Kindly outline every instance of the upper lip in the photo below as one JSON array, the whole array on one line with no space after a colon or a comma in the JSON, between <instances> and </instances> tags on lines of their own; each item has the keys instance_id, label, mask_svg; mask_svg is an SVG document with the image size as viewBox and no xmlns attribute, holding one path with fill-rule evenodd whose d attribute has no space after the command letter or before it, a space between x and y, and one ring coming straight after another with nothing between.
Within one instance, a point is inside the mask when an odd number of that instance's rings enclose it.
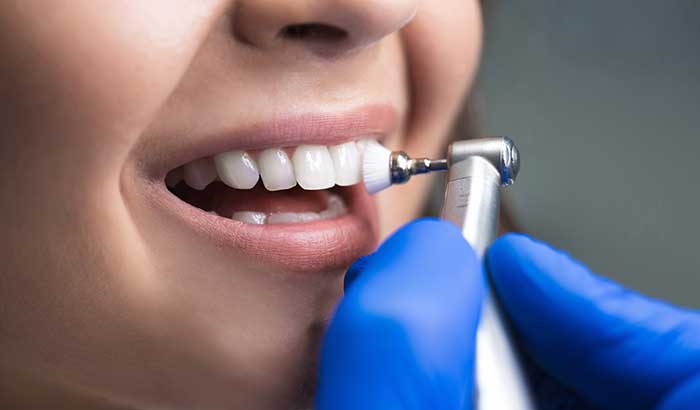
<instances>
[{"instance_id":1,"label":"upper lip","mask_svg":"<svg viewBox=\"0 0 700 410\"><path fill-rule=\"evenodd\" d=\"M141 163L149 164L150 168L146 173L155 179L162 180L169 171L196 159L235 149L250 150L278 147L289 147L304 144L333 145L360 138L369 137L380 139L394 131L397 126L397 113L393 106L385 104L370 105L339 113L313 113L284 117L242 128L223 127L203 135L186 135L188 137L170 145L164 137L164 144L158 144L158 155L147 155Z\"/></svg>"}]
</instances>

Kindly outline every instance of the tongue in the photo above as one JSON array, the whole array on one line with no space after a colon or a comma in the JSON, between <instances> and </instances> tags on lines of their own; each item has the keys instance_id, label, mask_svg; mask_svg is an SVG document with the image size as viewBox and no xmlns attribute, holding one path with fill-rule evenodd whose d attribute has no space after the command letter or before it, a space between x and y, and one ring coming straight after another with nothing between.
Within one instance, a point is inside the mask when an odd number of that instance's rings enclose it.
<instances>
[{"instance_id":1,"label":"tongue","mask_svg":"<svg viewBox=\"0 0 700 410\"><path fill-rule=\"evenodd\" d=\"M228 216L239 211L250 211L266 213L293 212L320 212L326 209L328 205L328 191L324 190L314 191L307 191L297 187L287 190L271 192L266 190L260 183L250 190L239 190L233 189L221 183L217 182L209 186L206 190L211 192L211 208L220 215Z\"/></svg>"}]
</instances>

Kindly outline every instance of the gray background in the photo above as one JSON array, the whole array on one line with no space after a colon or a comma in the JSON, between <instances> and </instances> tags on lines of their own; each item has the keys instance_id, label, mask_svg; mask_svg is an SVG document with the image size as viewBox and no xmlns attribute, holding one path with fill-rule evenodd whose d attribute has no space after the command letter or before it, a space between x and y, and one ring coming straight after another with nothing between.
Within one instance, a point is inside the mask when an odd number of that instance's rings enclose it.
<instances>
[{"instance_id":1,"label":"gray background","mask_svg":"<svg viewBox=\"0 0 700 410\"><path fill-rule=\"evenodd\" d=\"M700 189L697 175L700 152L700 1L659 0L554 0L502 1L487 1L485 45L483 63L476 87L477 110L484 135L512 135L521 149L523 163L519 180L508 192L518 221L526 231L567 250L599 272L646 293L692 307L700 307L700 252L698 248Z\"/></svg>"}]
</instances>

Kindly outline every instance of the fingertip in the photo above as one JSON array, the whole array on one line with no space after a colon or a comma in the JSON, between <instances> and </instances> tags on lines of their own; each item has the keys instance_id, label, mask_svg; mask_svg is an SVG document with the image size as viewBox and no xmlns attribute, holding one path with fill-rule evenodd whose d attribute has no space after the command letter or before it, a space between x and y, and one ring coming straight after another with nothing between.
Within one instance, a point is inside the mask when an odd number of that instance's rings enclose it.
<instances>
[{"instance_id":1,"label":"fingertip","mask_svg":"<svg viewBox=\"0 0 700 410\"><path fill-rule=\"evenodd\" d=\"M440 219L429 217L425 217L410 222L404 225L391 234L379 247L375 252L358 258L348 269L345 274L343 286L346 293L362 274L374 265L383 265L397 262L395 258L404 259L407 254L424 254L425 248L436 242L429 239L433 238L441 242L452 242L456 241L465 243L459 231L454 225Z\"/></svg>"},{"instance_id":2,"label":"fingertip","mask_svg":"<svg viewBox=\"0 0 700 410\"><path fill-rule=\"evenodd\" d=\"M445 238L467 242L463 238L461 232L457 226L450 222L436 218L430 217L423 217L406 224L393 233L387 241L391 241L395 237L413 236L426 239L433 238Z\"/></svg>"},{"instance_id":3,"label":"fingertip","mask_svg":"<svg viewBox=\"0 0 700 410\"><path fill-rule=\"evenodd\" d=\"M508 292L509 288L508 284L516 280L522 280L521 276L527 272L524 265L530 262L531 259L538 256L542 252L548 252L544 245L534 240L528 235L517 233L507 233L496 240L490 247L487 252L485 263L491 279L494 285L499 291Z\"/></svg>"},{"instance_id":4,"label":"fingertip","mask_svg":"<svg viewBox=\"0 0 700 410\"><path fill-rule=\"evenodd\" d=\"M413 261L422 265L429 263L434 263L440 259L463 263L469 265L475 264L478 260L472 248L464 238L459 228L450 222L434 218L421 218L405 225L392 234L377 250L375 260L381 260L384 255L401 255L404 261Z\"/></svg>"},{"instance_id":5,"label":"fingertip","mask_svg":"<svg viewBox=\"0 0 700 410\"><path fill-rule=\"evenodd\" d=\"M508 292L513 286L512 281L522 281L524 276L528 277L528 281L539 283L543 287L566 287L570 285L575 288L591 279L591 274L586 267L567 253L539 240L525 234L517 233L508 233L497 239L487 252L486 265L492 280L497 289L502 292Z\"/></svg>"},{"instance_id":6,"label":"fingertip","mask_svg":"<svg viewBox=\"0 0 700 410\"><path fill-rule=\"evenodd\" d=\"M503 262L508 262L512 263L525 256L538 254L542 252L550 253L551 252L558 252L547 244L523 233L507 233L496 239L489 249L487 253L491 262L495 263L494 267L504 267Z\"/></svg>"}]
</instances>

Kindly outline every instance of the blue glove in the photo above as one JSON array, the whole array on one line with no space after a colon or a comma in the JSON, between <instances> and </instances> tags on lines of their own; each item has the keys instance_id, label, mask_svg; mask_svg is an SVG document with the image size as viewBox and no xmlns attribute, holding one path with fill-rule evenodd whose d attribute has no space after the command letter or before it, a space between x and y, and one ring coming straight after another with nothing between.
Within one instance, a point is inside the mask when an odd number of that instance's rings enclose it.
<instances>
[{"instance_id":1,"label":"blue glove","mask_svg":"<svg viewBox=\"0 0 700 410\"><path fill-rule=\"evenodd\" d=\"M481 264L457 228L446 222L424 219L405 226L388 239L374 254L361 259L352 266L346 276L346 294L339 305L326 333L322 348L319 380L316 401L316 410L364 409L401 410L452 410L469 408L473 397L474 344L482 297L483 281Z\"/></svg>"},{"instance_id":2,"label":"blue glove","mask_svg":"<svg viewBox=\"0 0 700 410\"><path fill-rule=\"evenodd\" d=\"M487 266L497 293L518 334L525 350L534 363L562 387L559 392L570 391L592 406L571 406L566 408L700 410L700 312L680 308L646 297L593 274L587 268L563 253L521 235L506 235L495 242L487 254ZM562 400L555 397L553 388L541 386L535 394L542 403Z\"/></svg>"}]
</instances>

